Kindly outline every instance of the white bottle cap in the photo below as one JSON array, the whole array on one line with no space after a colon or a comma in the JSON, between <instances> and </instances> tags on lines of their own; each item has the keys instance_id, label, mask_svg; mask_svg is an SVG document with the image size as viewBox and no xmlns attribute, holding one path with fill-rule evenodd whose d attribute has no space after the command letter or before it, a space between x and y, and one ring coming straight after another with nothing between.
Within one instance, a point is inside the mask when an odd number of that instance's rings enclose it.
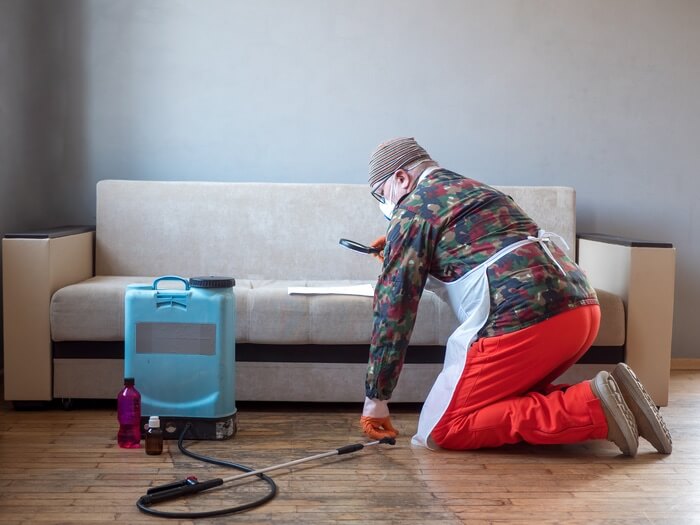
<instances>
[{"instance_id":1,"label":"white bottle cap","mask_svg":"<svg viewBox=\"0 0 700 525\"><path fill-rule=\"evenodd\" d=\"M158 416L151 416L150 415L148 424L149 428L160 428L160 421Z\"/></svg>"}]
</instances>

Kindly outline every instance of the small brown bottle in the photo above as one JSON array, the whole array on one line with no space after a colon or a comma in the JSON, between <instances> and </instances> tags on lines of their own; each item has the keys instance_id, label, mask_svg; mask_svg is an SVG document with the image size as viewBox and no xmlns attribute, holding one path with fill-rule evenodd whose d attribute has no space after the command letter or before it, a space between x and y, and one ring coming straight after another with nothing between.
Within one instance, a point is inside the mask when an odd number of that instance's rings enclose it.
<instances>
[{"instance_id":1,"label":"small brown bottle","mask_svg":"<svg viewBox=\"0 0 700 525\"><path fill-rule=\"evenodd\" d=\"M160 427L160 421L158 416L150 416L145 439L145 450L147 455L158 455L162 453L163 447L163 433Z\"/></svg>"}]
</instances>

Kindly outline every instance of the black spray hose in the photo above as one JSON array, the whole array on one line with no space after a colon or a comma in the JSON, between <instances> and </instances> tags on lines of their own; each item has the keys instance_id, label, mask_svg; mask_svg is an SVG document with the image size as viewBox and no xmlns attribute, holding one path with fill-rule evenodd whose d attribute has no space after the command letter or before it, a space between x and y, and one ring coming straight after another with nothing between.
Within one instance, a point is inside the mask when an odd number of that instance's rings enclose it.
<instances>
[{"instance_id":1,"label":"black spray hose","mask_svg":"<svg viewBox=\"0 0 700 525\"><path fill-rule=\"evenodd\" d=\"M273 499L277 493L277 487L273 479L261 473L259 478L269 485L269 492L261 498L252 502L232 507L209 511L195 512L176 512L160 511L150 507L152 504L164 501L183 497L216 487L223 484L223 480L219 478L199 482L194 475L183 480L147 489L147 494L140 497L136 504L140 511L150 515L163 518L188 519L213 517L242 512L262 505ZM178 449L186 456L211 464L235 469L248 473L254 471L250 467L206 456L190 451L183 446L184 438L191 425L187 423L178 440Z\"/></svg>"},{"instance_id":2,"label":"black spray hose","mask_svg":"<svg viewBox=\"0 0 700 525\"><path fill-rule=\"evenodd\" d=\"M387 444L394 445L396 441L392 438L384 438L373 442L352 444L327 452L257 470L246 466L217 459L195 453L184 448L183 443L184 437L190 426L189 422L185 427L178 441L178 448L185 455L201 461L242 471L243 474L222 478L216 478L200 482L192 476L182 480L149 489L146 495L140 497L136 504L140 511L158 517L184 519L200 518L220 516L245 511L263 505L275 497L277 492L277 487L274 481L264 473L270 471L289 467L302 463L336 455L342 455L358 451L365 447L380 444ZM160 511L150 507L153 504L194 494L220 486L226 483L253 476L257 476L269 485L270 491L265 496L247 504L217 510L201 512L174 512Z\"/></svg>"}]
</instances>

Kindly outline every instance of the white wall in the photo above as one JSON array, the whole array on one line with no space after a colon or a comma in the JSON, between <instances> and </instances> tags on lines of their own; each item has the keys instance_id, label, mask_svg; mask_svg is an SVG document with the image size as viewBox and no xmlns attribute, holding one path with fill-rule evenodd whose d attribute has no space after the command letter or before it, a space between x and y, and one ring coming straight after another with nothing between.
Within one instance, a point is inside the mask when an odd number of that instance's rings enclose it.
<instances>
[{"instance_id":1,"label":"white wall","mask_svg":"<svg viewBox=\"0 0 700 525\"><path fill-rule=\"evenodd\" d=\"M119 0L63 0L51 19L63 37L52 89L59 94L62 123L54 139L63 146L60 166L51 182L54 218L59 224L94 221L94 183L103 178L365 182L368 154L379 141L397 135L414 135L444 166L493 184L567 184L577 188L579 229L673 242L678 250L674 355L700 357L699 332L694 313L700 310L699 190L700 146L700 2L689 0L324 0Z\"/></svg>"}]
</instances>

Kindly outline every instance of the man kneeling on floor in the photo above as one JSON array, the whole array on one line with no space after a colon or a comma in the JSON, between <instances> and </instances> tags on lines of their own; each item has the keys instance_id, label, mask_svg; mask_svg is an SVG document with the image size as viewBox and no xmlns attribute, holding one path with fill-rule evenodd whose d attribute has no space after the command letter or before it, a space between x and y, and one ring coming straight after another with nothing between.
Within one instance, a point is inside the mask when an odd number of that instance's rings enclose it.
<instances>
[{"instance_id":1,"label":"man kneeling on floor","mask_svg":"<svg viewBox=\"0 0 700 525\"><path fill-rule=\"evenodd\" d=\"M550 384L577 361L591 345L599 329L600 311L597 298L585 275L554 241L564 242L557 234L544 231L508 196L480 182L441 168L413 138L397 138L381 144L370 157L369 178L371 193L390 222L386 236L374 242L374 246L382 248L383 269L375 290L373 327L366 385L366 398L361 423L364 432L374 439L396 436L387 405L400 374L421 295L427 284L449 302L461 324L447 342L445 364L423 407L413 444L463 450L502 446L523 441L533 444L567 444L592 439L609 439L626 455L635 456L640 434L662 453L672 452L671 437L653 401L629 367L621 362L611 374L602 371L591 380L574 385Z\"/></svg>"}]
</instances>

